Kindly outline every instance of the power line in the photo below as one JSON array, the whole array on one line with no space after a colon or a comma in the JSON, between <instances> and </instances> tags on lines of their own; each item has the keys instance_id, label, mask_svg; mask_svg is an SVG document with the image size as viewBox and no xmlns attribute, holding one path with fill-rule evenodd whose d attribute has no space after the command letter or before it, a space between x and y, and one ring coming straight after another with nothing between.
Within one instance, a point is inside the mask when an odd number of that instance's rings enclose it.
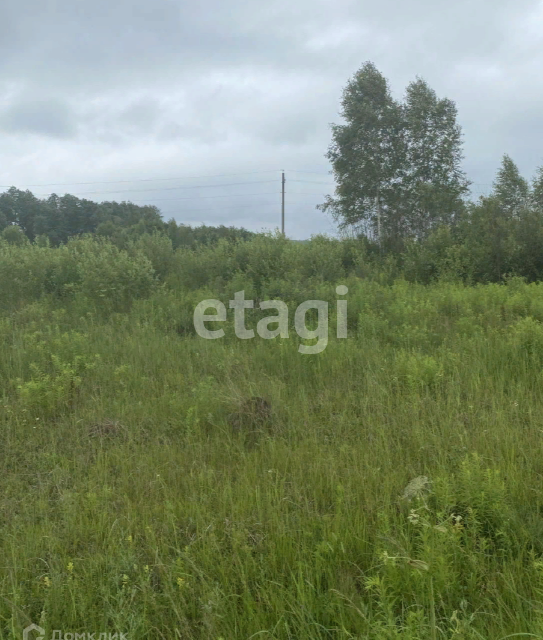
<instances>
[{"instance_id":1,"label":"power line","mask_svg":"<svg viewBox=\"0 0 543 640\"><path fill-rule=\"evenodd\" d=\"M89 191L72 194L76 197L84 195L127 194L158 191L170 191L188 189L204 189L237 186L252 184L266 184L275 183L275 179L266 181L252 181L237 183L195 185L174 187L161 187L141 189L125 189L102 191ZM95 182L69 183L54 183L26 186L64 186L102 184L113 184L160 181L167 181L184 179L213 178L242 175L253 175L278 172L281 170L261 171L240 173L220 174L204 176L189 176L174 178L156 178ZM202 196L175 198L153 198L147 201L129 200L135 204L147 202L151 204L158 202L179 202L197 199L203 199L239 197L247 197L282 194L282 226L284 230L284 172L283 174L281 192L252 193L240 194L229 194L210 196ZM299 179L295 179L290 182L320 185L332 188L336 187L336 183ZM323 197L323 193L309 192L291 192L288 196L304 196ZM332 172L303 171L288 170L294 173L303 174L330 175ZM236 207L241 208L273 207L276 203L254 204ZM192 213L220 213L220 210L207 210L198 209ZM494 185L487 183L471 183L476 187L490 187ZM472 195L480 195L480 189L471 189ZM180 213L187 214L191 211L180 211ZM41 197L53 194L38 194Z\"/></svg>"},{"instance_id":2,"label":"power line","mask_svg":"<svg viewBox=\"0 0 543 640\"><path fill-rule=\"evenodd\" d=\"M176 214L181 216L190 215L195 213L202 214L215 214L226 213L231 214L236 212L239 208L238 206L234 212L230 210L223 209L215 210L217 209L203 210L180 210L174 209L162 212L163 216ZM308 208L310 209L305 209L297 210L297 213L314 213L314 209ZM255 210L257 209L255 206Z\"/></svg>"},{"instance_id":3,"label":"power line","mask_svg":"<svg viewBox=\"0 0 543 640\"><path fill-rule=\"evenodd\" d=\"M271 181L254 181L238 183L232 183L213 185L202 185L174 187L160 187L148 189L134 189L124 190L102 191L97 191L79 192L79 195L92 194L124 193L146 192L151 191L166 191L184 189L213 188L220 187L237 186L251 184L277 183L273 180ZM53 195L52 193L47 193L45 194L35 194L44 196ZM70 195L76 195L75 193Z\"/></svg>"},{"instance_id":4,"label":"power line","mask_svg":"<svg viewBox=\"0 0 543 640\"><path fill-rule=\"evenodd\" d=\"M20 185L24 187L59 186L94 185L95 184L113 184L160 181L167 181L189 179L224 177L242 175L255 175L259 174L280 172L282 170L269 170L264 171L237 173L196 176L183 176L168 178L155 178L107 181L80 182L68 183L45 183ZM81 192L86 194L103 193L119 193L133 191L145 191L143 190L120 190L118 191L101 191ZM301 173L321 175L331 175L327 172L301 171L288 169L293 173ZM291 182L301 182L334 186L330 183L318 182L303 180L291 180ZM493 183L471 183L475 186L483 186L492 187ZM181 188L200 188L197 186L186 187L164 188L162 190L176 189ZM224 185L201 185L202 188L210 186L232 186L229 184ZM0 188L9 188L13 185L0 185ZM231 183L234 184L250 184L248 183ZM36 194L39 195L50 195L48 194ZM151 191L160 189L149 189ZM264 182L274 182L272 181L261 181Z\"/></svg>"},{"instance_id":5,"label":"power line","mask_svg":"<svg viewBox=\"0 0 543 640\"><path fill-rule=\"evenodd\" d=\"M241 194L231 194L211 196L198 196L186 198L166 199L166 201L191 200L191 199L210 198L233 197L257 196L266 195L276 195L281 193L280 191L278 192L255 193ZM154 199L149 202L157 202L165 199Z\"/></svg>"},{"instance_id":6,"label":"power line","mask_svg":"<svg viewBox=\"0 0 543 640\"><path fill-rule=\"evenodd\" d=\"M177 202L181 200L185 200L186 198L169 198L165 199L161 199L143 200L138 199L134 200L129 201L134 204L141 203L166 202ZM248 207L265 205L268 206L277 206L277 203L255 203L255 205L243 205L243 207ZM262 194L238 194L241 195L279 195L283 192L270 192ZM322 194L305 194L308 195L314 195L318 196ZM296 194L286 194L289 195L298 195ZM210 197L215 197L214 195ZM227 195L223 197L228 197Z\"/></svg>"},{"instance_id":7,"label":"power line","mask_svg":"<svg viewBox=\"0 0 543 640\"><path fill-rule=\"evenodd\" d=\"M323 194L314 192L313 193L309 192L289 192L288 194L289 196L304 195L308 195L319 196Z\"/></svg>"},{"instance_id":8,"label":"power line","mask_svg":"<svg viewBox=\"0 0 543 640\"><path fill-rule=\"evenodd\" d=\"M331 186L335 186L335 184L331 183L319 182L303 180L290 180L290 182L306 183L311 184L315 184Z\"/></svg>"},{"instance_id":9,"label":"power line","mask_svg":"<svg viewBox=\"0 0 543 640\"><path fill-rule=\"evenodd\" d=\"M20 185L26 187L53 186L68 186L81 185L104 184L114 184L134 182L165 181L187 179L196 179L205 178L224 177L242 175L251 175L280 172L282 170L270 170L268 171L246 172L238 173L196 176L187 176L168 178L159 178L137 179L128 180L108 181L81 182L67 183L50 183L32 184ZM0 188L9 188L13 185L0 185Z\"/></svg>"},{"instance_id":10,"label":"power line","mask_svg":"<svg viewBox=\"0 0 543 640\"><path fill-rule=\"evenodd\" d=\"M305 171L300 171L289 169L284 170L287 171L294 173L305 173L323 175L330 175L330 172L325 172Z\"/></svg>"},{"instance_id":11,"label":"power line","mask_svg":"<svg viewBox=\"0 0 543 640\"><path fill-rule=\"evenodd\" d=\"M231 212L231 207L230 209L224 208L218 209L206 209L182 210L179 212L184 214L188 213L212 213ZM275 207L278 205L275 203L259 203L261 204L241 205L235 205L235 210L244 209L253 209L269 207ZM178 210L176 209L172 209L171 211Z\"/></svg>"},{"instance_id":12,"label":"power line","mask_svg":"<svg viewBox=\"0 0 543 640\"><path fill-rule=\"evenodd\" d=\"M277 203L256 203L249 205L244 205L243 208L248 208L262 206L278 206ZM133 204L147 204L151 204L159 200L133 200L129 201ZM176 202L186 200L183 198L179 199L175 198L176 199L167 199L163 202ZM281 192L277 192L277 194L275 192L269 195L281 195ZM306 199L305 204L313 204L313 201L307 201ZM298 205L303 204L303 202L298 201L296 204ZM235 206L239 208L241 206L237 205Z\"/></svg>"},{"instance_id":13,"label":"power line","mask_svg":"<svg viewBox=\"0 0 543 640\"><path fill-rule=\"evenodd\" d=\"M67 183L52 183L25 185L30 187L122 184L197 179L226 177L231 176L255 175L269 173L282 173L282 190L277 192L234 194L226 194L210 196L201 196L174 198L154 198L146 201L129 199L129 201L135 204L139 203L180 202L198 199L253 197L282 194L282 228L284 233L285 194L284 185L285 171L275 170L209 175L176 177L168 178L155 178ZM138 189L125 189L101 191L88 191L70 194L76 197L87 195L130 194L146 192L169 191L188 189L207 189L219 187L227 187L254 184L267 184L276 183L275 179L265 181L250 181L235 183L188 185L173 187L161 187ZM174 213L181 215L216 215L221 213L220 209L204 209L186 210L161 211L162 215L170 215ZM254 209L278 206L276 203L256 203L248 205L234 205L221 211L231 214L232 209ZM327 186L331 189L337 187L336 182L329 182L300 179L294 179L289 182ZM470 187L476 187L470 190L472 195L481 195L481 187L493 187L491 183L471 183ZM324 193L310 192L291 192L287 196L311 196L315 198L324 197ZM332 175L332 171L299 171L290 169L289 172L296 174ZM298 208L298 203L294 203L298 213L306 213ZM48 196L53 194L38 193L37 196ZM317 207L316 203L312 202L313 207ZM5 186L0 188L10 188Z\"/></svg>"}]
</instances>

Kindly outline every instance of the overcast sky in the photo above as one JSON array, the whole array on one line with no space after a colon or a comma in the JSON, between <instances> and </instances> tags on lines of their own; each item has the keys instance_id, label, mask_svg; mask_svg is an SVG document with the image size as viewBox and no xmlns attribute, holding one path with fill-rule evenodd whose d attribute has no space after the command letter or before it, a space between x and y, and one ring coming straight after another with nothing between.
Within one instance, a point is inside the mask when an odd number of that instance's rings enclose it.
<instances>
[{"instance_id":1,"label":"overcast sky","mask_svg":"<svg viewBox=\"0 0 543 640\"><path fill-rule=\"evenodd\" d=\"M389 81L394 96L401 100L408 82L422 76L439 95L456 101L464 134L465 169L476 193L488 193L504 152L510 154L528 180L543 160L543 3L532 0L414 0L406 3L395 0L211 0L200 4L183 0L0 0L0 187L28 188L38 196L69 193L99 201L107 199L157 204L167 221L173 216L178 222L234 225L256 230L280 226L281 168L286 172L286 233L292 238L306 238L315 233L334 233L333 221L314 207L335 191L325 155L331 140L330 122L338 123L342 88L365 61L371 60Z\"/></svg>"}]
</instances>

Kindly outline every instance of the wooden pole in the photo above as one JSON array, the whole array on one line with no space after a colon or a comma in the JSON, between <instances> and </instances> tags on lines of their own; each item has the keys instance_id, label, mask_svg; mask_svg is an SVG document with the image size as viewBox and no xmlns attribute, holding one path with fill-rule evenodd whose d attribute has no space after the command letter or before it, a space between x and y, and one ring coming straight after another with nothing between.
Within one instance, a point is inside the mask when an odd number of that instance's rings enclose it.
<instances>
[{"instance_id":1,"label":"wooden pole","mask_svg":"<svg viewBox=\"0 0 543 640\"><path fill-rule=\"evenodd\" d=\"M285 175L283 171L282 173L282 197L281 220L281 227L282 235L285 236Z\"/></svg>"}]
</instances>

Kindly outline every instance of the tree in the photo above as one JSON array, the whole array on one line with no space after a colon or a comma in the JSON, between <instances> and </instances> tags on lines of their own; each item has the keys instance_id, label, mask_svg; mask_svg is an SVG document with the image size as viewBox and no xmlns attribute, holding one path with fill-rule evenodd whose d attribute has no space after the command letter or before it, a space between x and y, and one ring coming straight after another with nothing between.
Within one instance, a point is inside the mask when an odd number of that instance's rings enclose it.
<instances>
[{"instance_id":1,"label":"tree","mask_svg":"<svg viewBox=\"0 0 543 640\"><path fill-rule=\"evenodd\" d=\"M100 203L97 215L100 223L111 219L114 223L124 227L130 227L136 225L143 219L148 232L162 229L164 225L159 209L155 206L149 205L140 206L130 202L124 201L120 203L108 201Z\"/></svg>"},{"instance_id":2,"label":"tree","mask_svg":"<svg viewBox=\"0 0 543 640\"><path fill-rule=\"evenodd\" d=\"M1 235L2 238L11 245L22 246L29 243L29 241L22 230L17 224L13 224L5 227Z\"/></svg>"},{"instance_id":3,"label":"tree","mask_svg":"<svg viewBox=\"0 0 543 640\"><path fill-rule=\"evenodd\" d=\"M0 232L1 232L10 224L8 221L7 215L0 209Z\"/></svg>"},{"instance_id":4,"label":"tree","mask_svg":"<svg viewBox=\"0 0 543 640\"><path fill-rule=\"evenodd\" d=\"M474 280L481 282L500 282L504 276L515 271L518 260L519 247L516 235L518 222L507 215L496 194L488 197L481 196L478 203L471 203L468 208L469 214L462 223L463 229L464 243L472 260Z\"/></svg>"},{"instance_id":5,"label":"tree","mask_svg":"<svg viewBox=\"0 0 543 640\"><path fill-rule=\"evenodd\" d=\"M530 188L528 183L520 174L516 165L508 155L504 154L500 168L493 186L493 192L504 211L507 216L511 218L520 216L521 210L526 208L529 203L530 193Z\"/></svg>"},{"instance_id":6,"label":"tree","mask_svg":"<svg viewBox=\"0 0 543 640\"><path fill-rule=\"evenodd\" d=\"M97 212L99 207L97 203L84 199L80 199L67 193L62 198L53 193L44 204L44 213L35 220L35 233L47 236L54 245L67 242L70 237L95 232L98 224Z\"/></svg>"},{"instance_id":7,"label":"tree","mask_svg":"<svg viewBox=\"0 0 543 640\"><path fill-rule=\"evenodd\" d=\"M462 196L468 192L469 182L461 169L462 153L462 132L456 121L457 113L455 104L447 99L438 99L434 91L420 77L407 87L405 103L397 103L391 96L387 81L371 62L366 62L349 82L343 93L342 106L347 125L332 125L333 141L326 156L333 163L333 172L338 183L336 200L328 196L326 202L316 208L323 211L330 210L341 229L358 224L368 235L372 235L381 222L382 236L389 248L400 249L406 237L422 239L436 226L453 222L464 209Z\"/></svg>"},{"instance_id":8,"label":"tree","mask_svg":"<svg viewBox=\"0 0 543 640\"><path fill-rule=\"evenodd\" d=\"M15 187L11 187L8 190L0 195L0 214L2 214L8 224L18 224L29 240L33 240L36 234L34 228L36 218L42 214L43 203L28 190L24 191L20 190Z\"/></svg>"},{"instance_id":9,"label":"tree","mask_svg":"<svg viewBox=\"0 0 543 640\"><path fill-rule=\"evenodd\" d=\"M343 92L341 116L347 121L346 125L331 124L333 139L326 156L333 164L333 172L338 183L336 199L326 196L326 202L316 207L325 212L329 210L342 229L351 225L362 225L368 235L381 235L380 222L388 219L389 212L399 203L405 166L404 124L401 107L391 96L387 81L371 62L366 62L349 82ZM385 228L385 235L389 230Z\"/></svg>"},{"instance_id":10,"label":"tree","mask_svg":"<svg viewBox=\"0 0 543 640\"><path fill-rule=\"evenodd\" d=\"M408 212L411 234L420 239L426 237L430 231L440 225L453 223L463 208L463 197L469 190L469 183L461 167L462 156L462 135L461 128L457 123L457 110L454 102L446 98L438 99L435 91L420 77L407 86L404 110L407 135L407 156L408 174L405 179L407 197L405 202Z\"/></svg>"},{"instance_id":11,"label":"tree","mask_svg":"<svg viewBox=\"0 0 543 640\"><path fill-rule=\"evenodd\" d=\"M9 192L5 192L0 195L0 231L9 225L15 224L17 219L16 213L14 209L14 204Z\"/></svg>"},{"instance_id":12,"label":"tree","mask_svg":"<svg viewBox=\"0 0 543 640\"><path fill-rule=\"evenodd\" d=\"M543 166L537 167L536 174L532 181L532 191L531 198L533 205L542 210L543 210Z\"/></svg>"},{"instance_id":13,"label":"tree","mask_svg":"<svg viewBox=\"0 0 543 640\"><path fill-rule=\"evenodd\" d=\"M61 207L61 199L58 195L53 193L47 199L43 201L43 209L41 215L37 216L35 220L35 231L37 235L46 235L54 246L66 241L67 237L64 225L63 213Z\"/></svg>"},{"instance_id":14,"label":"tree","mask_svg":"<svg viewBox=\"0 0 543 640\"><path fill-rule=\"evenodd\" d=\"M538 207L529 209L523 212L521 219L516 222L516 239L518 247L517 262L515 271L520 275L525 277L530 281L537 281L543 279L543 209Z\"/></svg>"}]
</instances>

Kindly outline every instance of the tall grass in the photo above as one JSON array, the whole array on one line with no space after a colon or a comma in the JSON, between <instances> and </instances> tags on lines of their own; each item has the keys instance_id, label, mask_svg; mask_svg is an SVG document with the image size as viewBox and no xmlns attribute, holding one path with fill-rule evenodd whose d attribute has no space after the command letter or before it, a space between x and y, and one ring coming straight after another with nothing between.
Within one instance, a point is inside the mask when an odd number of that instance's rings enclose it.
<instances>
[{"instance_id":1,"label":"tall grass","mask_svg":"<svg viewBox=\"0 0 543 640\"><path fill-rule=\"evenodd\" d=\"M43 261L43 269L27 272L26 290L3 296L0 320L1 441L0 544L0 638L19 638L29 623L65 633L125 633L130 638L393 639L543 637L543 286L512 279L507 286L419 285L357 278L364 263L346 261L343 246L322 244L294 250L260 239L248 243L180 253L151 242L123 253L85 239L65 248L5 247L0 257L0 281L7 284L23 257ZM217 297L225 302L244 287L248 298L280 297L288 304L292 321L296 305L309 298L330 302L330 343L321 354L302 356L294 329L288 338L238 340L229 321L224 339L204 340L193 334L192 313L199 300ZM273 431L251 447L229 427L228 416L252 395L266 397L273 409ZM335 286L347 284L349 338L335 339ZM260 313L247 311L247 326L254 327ZM186 273L201 273L195 285ZM163 265L159 280L153 264Z\"/></svg>"}]
</instances>

